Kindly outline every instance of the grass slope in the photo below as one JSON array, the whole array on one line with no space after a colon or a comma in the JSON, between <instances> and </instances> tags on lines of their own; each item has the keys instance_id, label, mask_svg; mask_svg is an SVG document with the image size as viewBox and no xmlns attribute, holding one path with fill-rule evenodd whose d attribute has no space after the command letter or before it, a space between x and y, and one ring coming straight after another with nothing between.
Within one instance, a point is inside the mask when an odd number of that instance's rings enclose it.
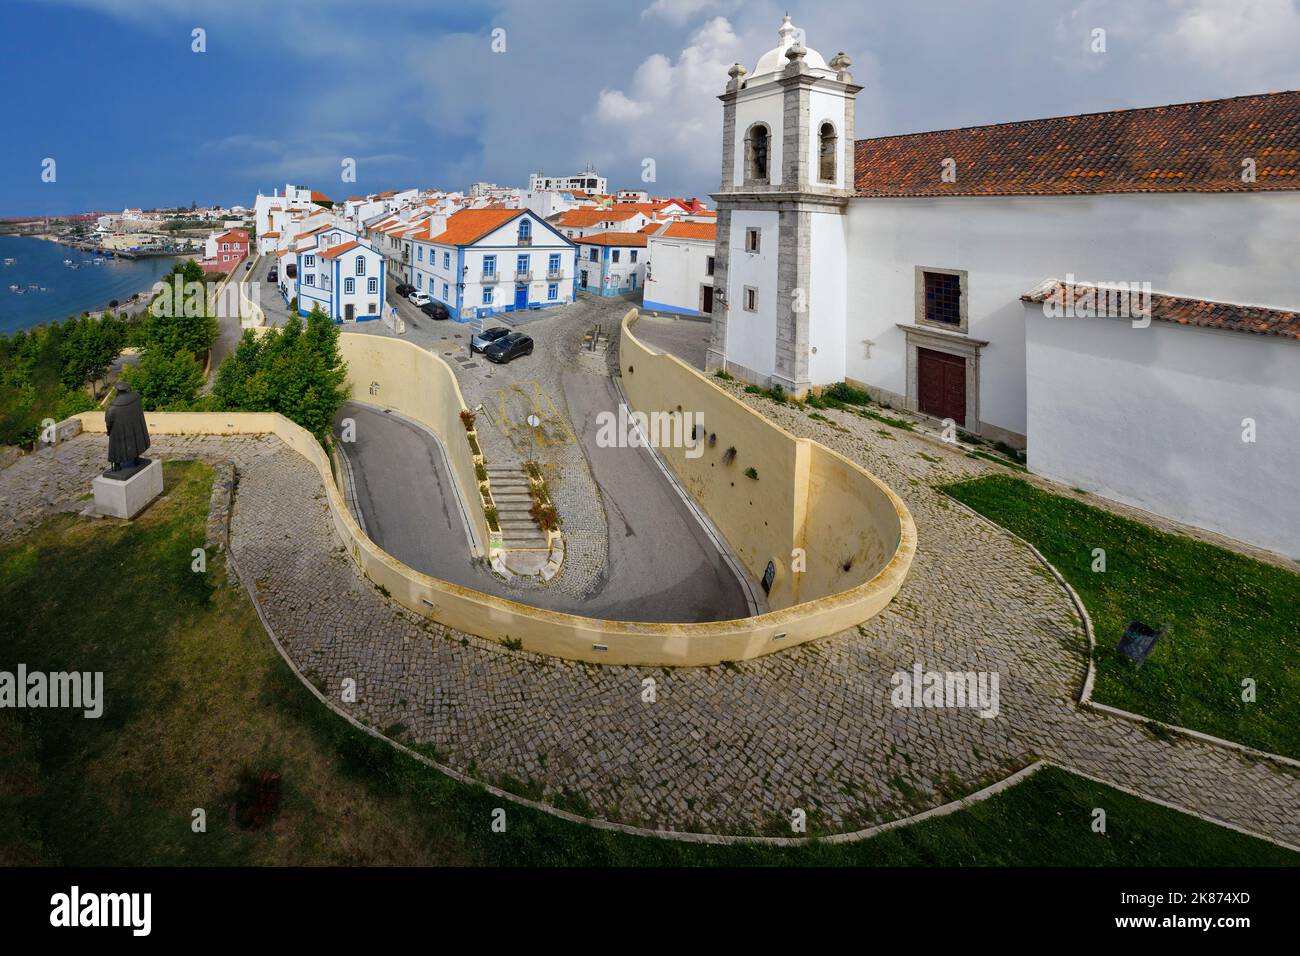
<instances>
[{"instance_id":1,"label":"grass slope","mask_svg":"<svg viewBox=\"0 0 1300 956\"><path fill-rule=\"evenodd\" d=\"M1093 621L1097 642L1094 700L1271 752L1300 758L1300 575L1188 537L1172 534L1072 499L1047 493L1011 476L988 476L945 487L948 494L1035 545L1079 593ZM1114 648L1132 619L1169 628L1139 671L1118 655ZM1254 679L1258 699L1253 703L1242 701L1244 679ZM1105 573L1093 572L1094 548L1105 550Z\"/></svg>"},{"instance_id":2,"label":"grass slope","mask_svg":"<svg viewBox=\"0 0 1300 956\"><path fill-rule=\"evenodd\" d=\"M275 653L243 591L227 581L216 559L204 575L191 572L191 549L202 545L212 474L203 463L165 464L167 494L132 524L92 522L67 514L0 548L0 669L103 670L106 708L99 721L54 709L0 712L0 864L100 865L201 864L799 865L1296 865L1300 856L1052 769L968 810L856 844L780 850L749 846L716 848L626 837L569 824L459 784L356 729L320 705ZM278 810L259 831L242 830L230 812L244 781L268 771L281 774L283 798ZM1090 830L1093 808L1106 808L1109 826L1104 836ZM507 832L491 832L491 811L505 803ZM207 833L192 833L191 812L200 806L207 812ZM121 609L108 608L112 581L120 582Z\"/></svg>"}]
</instances>

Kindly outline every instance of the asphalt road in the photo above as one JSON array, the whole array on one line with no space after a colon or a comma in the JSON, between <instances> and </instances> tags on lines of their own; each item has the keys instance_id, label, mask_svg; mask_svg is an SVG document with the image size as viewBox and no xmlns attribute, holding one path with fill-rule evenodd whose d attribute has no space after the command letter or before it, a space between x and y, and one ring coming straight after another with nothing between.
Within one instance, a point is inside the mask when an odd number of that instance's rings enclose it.
<instances>
[{"instance_id":1,"label":"asphalt road","mask_svg":"<svg viewBox=\"0 0 1300 956\"><path fill-rule=\"evenodd\" d=\"M415 569L444 580L482 590L497 580L474 566L460 507L437 439L430 431L364 403L346 402L336 417L334 436L339 439L341 421L349 417L356 421L355 442L340 445L351 466L354 490L369 536L390 554Z\"/></svg>"},{"instance_id":2,"label":"asphalt road","mask_svg":"<svg viewBox=\"0 0 1300 956\"><path fill-rule=\"evenodd\" d=\"M345 448L352 470L357 500L371 538L387 552L412 567L436 577L542 608L603 618L647 622L685 622L727 620L745 616L749 612L740 582L645 448L599 448L596 443L598 413L617 410L619 398L611 379L574 370L563 373L562 384L574 428L599 487L610 529L607 567L594 592L580 599L554 589L513 590L470 561L469 543L436 438L428 431L363 404L347 403L339 415L357 420L356 441Z\"/></svg>"}]
</instances>

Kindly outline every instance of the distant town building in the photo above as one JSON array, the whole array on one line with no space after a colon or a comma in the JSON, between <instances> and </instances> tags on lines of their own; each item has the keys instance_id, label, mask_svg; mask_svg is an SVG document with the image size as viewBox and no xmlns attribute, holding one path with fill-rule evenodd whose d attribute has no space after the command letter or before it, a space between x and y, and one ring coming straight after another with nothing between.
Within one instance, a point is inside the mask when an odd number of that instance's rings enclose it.
<instances>
[{"instance_id":1,"label":"distant town building","mask_svg":"<svg viewBox=\"0 0 1300 956\"><path fill-rule=\"evenodd\" d=\"M603 194L607 192L607 179L596 172L589 163L583 172L569 176L551 177L539 172L530 175L528 191L533 192L548 190L567 191L579 190L590 193Z\"/></svg>"}]
</instances>

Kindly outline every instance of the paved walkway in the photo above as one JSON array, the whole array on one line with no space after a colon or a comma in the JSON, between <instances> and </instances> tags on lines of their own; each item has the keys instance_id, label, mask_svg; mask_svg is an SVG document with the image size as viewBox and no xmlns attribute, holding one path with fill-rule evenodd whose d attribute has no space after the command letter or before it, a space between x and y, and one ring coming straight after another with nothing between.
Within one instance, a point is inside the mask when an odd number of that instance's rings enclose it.
<instances>
[{"instance_id":1,"label":"paved walkway","mask_svg":"<svg viewBox=\"0 0 1300 956\"><path fill-rule=\"evenodd\" d=\"M862 420L830 412L845 432L769 404L763 411L863 462L900 491L914 512L921 544L909 578L893 605L863 628L766 658L729 667L674 670L572 664L508 650L498 642L447 631L399 608L358 575L329 524L320 480L306 462L275 439L156 438L154 450L162 458L233 459L240 472L232 518L232 548L271 623L300 667L329 693L349 677L358 684L357 717L432 749L447 763L480 779L543 794L543 798L611 819L661 828L788 834L788 811L803 807L814 832L842 831L893 818L944 802L1042 756L1164 801L1300 846L1300 778L1295 772L1192 741L1163 742L1135 724L1078 711L1072 704L1084 669L1084 638L1066 597L1025 548L945 499L929 485L983 471L988 466L894 432L887 439ZM16 534L51 510L80 508L91 478L101 467L103 437L84 436L20 460L0 473L0 539ZM1001 676L1001 713L988 721L967 710L897 709L890 704L891 674L919 663L936 670L997 670ZM657 681L656 703L642 701L643 678Z\"/></svg>"}]
</instances>

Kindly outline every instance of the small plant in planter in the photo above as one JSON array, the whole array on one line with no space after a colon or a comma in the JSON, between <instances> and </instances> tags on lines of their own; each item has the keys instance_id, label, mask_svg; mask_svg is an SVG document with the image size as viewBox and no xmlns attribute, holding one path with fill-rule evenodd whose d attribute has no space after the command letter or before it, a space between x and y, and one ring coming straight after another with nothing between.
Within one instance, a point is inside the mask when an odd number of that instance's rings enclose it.
<instances>
[{"instance_id":1,"label":"small plant in planter","mask_svg":"<svg viewBox=\"0 0 1300 956\"><path fill-rule=\"evenodd\" d=\"M467 434L467 438L473 454L476 458L482 455L481 450L474 434Z\"/></svg>"},{"instance_id":2,"label":"small plant in planter","mask_svg":"<svg viewBox=\"0 0 1300 956\"><path fill-rule=\"evenodd\" d=\"M489 505L483 510L491 531L500 531L498 510L495 506Z\"/></svg>"},{"instance_id":3,"label":"small plant in planter","mask_svg":"<svg viewBox=\"0 0 1300 956\"><path fill-rule=\"evenodd\" d=\"M746 468L744 472L745 476L753 480L757 481L759 477L755 468L753 466Z\"/></svg>"},{"instance_id":4,"label":"small plant in planter","mask_svg":"<svg viewBox=\"0 0 1300 956\"><path fill-rule=\"evenodd\" d=\"M477 479L481 482L486 482L488 477L487 467L484 463L480 462L475 464L475 472Z\"/></svg>"},{"instance_id":5,"label":"small plant in planter","mask_svg":"<svg viewBox=\"0 0 1300 956\"><path fill-rule=\"evenodd\" d=\"M542 470L540 465L534 461L529 461L525 463L525 469L530 478L536 481L542 479Z\"/></svg>"},{"instance_id":6,"label":"small plant in planter","mask_svg":"<svg viewBox=\"0 0 1300 956\"><path fill-rule=\"evenodd\" d=\"M473 412L468 410L462 410L460 413L460 418L467 432L474 430L475 422L475 416Z\"/></svg>"},{"instance_id":7,"label":"small plant in planter","mask_svg":"<svg viewBox=\"0 0 1300 956\"><path fill-rule=\"evenodd\" d=\"M488 498L490 491L490 487L488 483L484 481L480 483L479 488L481 495L486 499Z\"/></svg>"},{"instance_id":8,"label":"small plant in planter","mask_svg":"<svg viewBox=\"0 0 1300 956\"><path fill-rule=\"evenodd\" d=\"M558 531L558 513L554 505L534 500L530 510L530 515L543 531Z\"/></svg>"}]
</instances>

